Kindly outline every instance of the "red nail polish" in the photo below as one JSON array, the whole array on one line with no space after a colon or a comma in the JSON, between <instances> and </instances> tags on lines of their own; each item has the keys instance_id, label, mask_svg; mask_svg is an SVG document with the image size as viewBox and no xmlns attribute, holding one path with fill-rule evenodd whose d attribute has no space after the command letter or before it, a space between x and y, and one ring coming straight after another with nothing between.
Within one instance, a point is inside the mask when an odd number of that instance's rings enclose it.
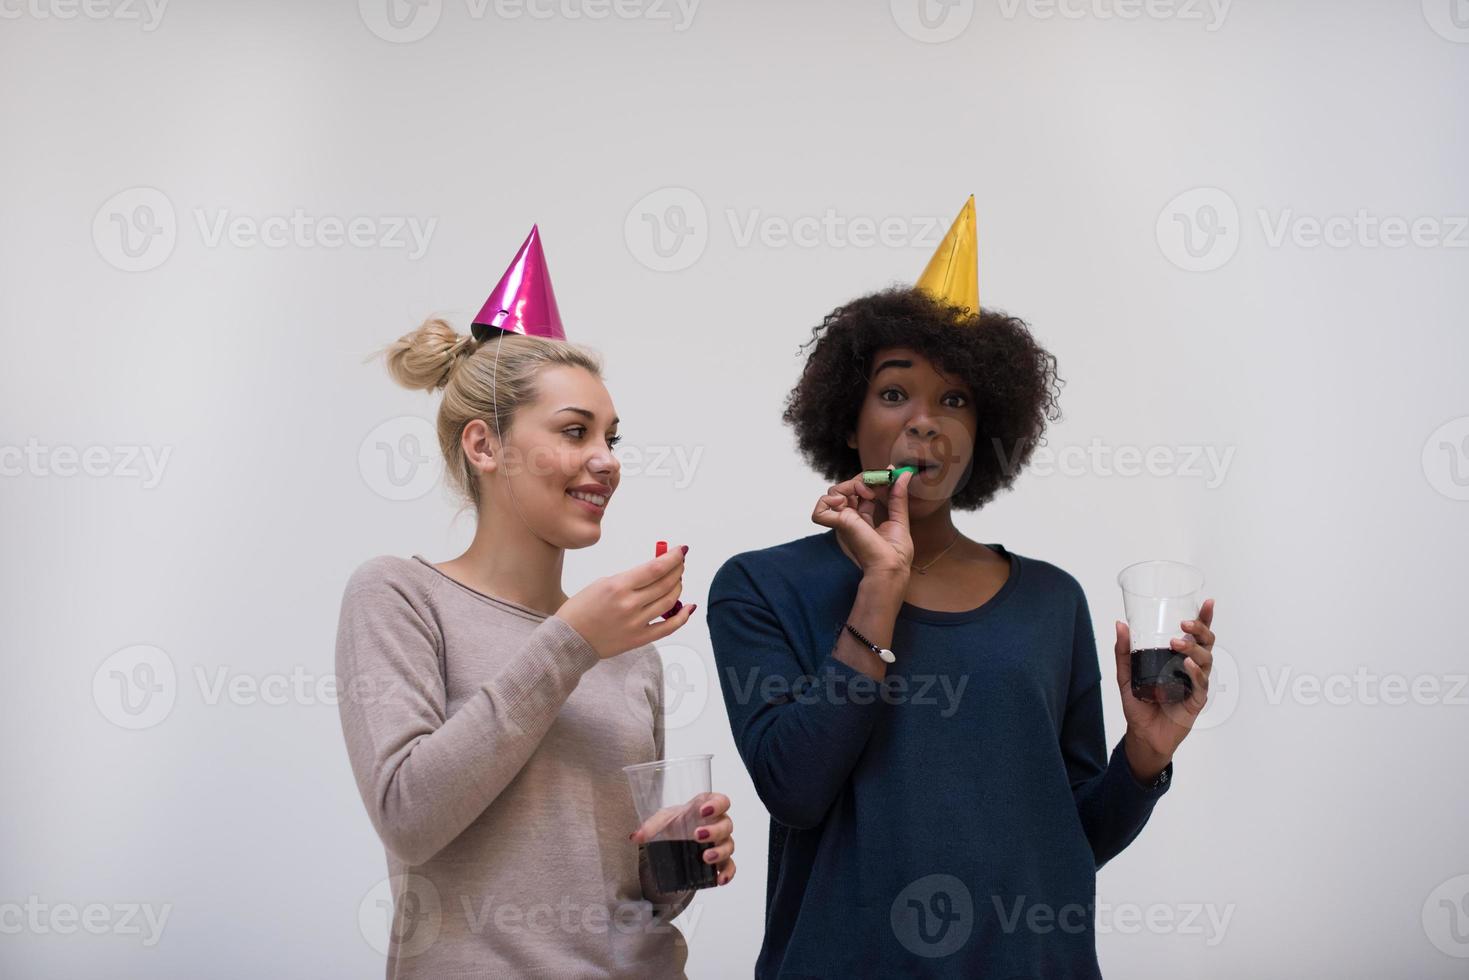
<instances>
[{"instance_id":1,"label":"red nail polish","mask_svg":"<svg viewBox=\"0 0 1469 980\"><path fill-rule=\"evenodd\" d=\"M685 555L687 554L689 549L688 545L682 545L681 548L682 553Z\"/></svg>"},{"instance_id":2,"label":"red nail polish","mask_svg":"<svg viewBox=\"0 0 1469 980\"><path fill-rule=\"evenodd\" d=\"M713 814L714 810L713 805L706 805L700 810L701 816L709 816Z\"/></svg>"},{"instance_id":3,"label":"red nail polish","mask_svg":"<svg viewBox=\"0 0 1469 980\"><path fill-rule=\"evenodd\" d=\"M709 835L707 828L699 828L696 833L697 838L700 840L708 839Z\"/></svg>"}]
</instances>

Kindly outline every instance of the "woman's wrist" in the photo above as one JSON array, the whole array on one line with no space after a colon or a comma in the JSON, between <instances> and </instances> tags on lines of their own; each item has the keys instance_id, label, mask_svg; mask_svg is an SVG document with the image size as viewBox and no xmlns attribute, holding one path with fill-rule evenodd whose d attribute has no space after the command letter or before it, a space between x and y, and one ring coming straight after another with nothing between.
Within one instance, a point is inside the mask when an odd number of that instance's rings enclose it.
<instances>
[{"instance_id":1,"label":"woman's wrist","mask_svg":"<svg viewBox=\"0 0 1469 980\"><path fill-rule=\"evenodd\" d=\"M909 570L900 568L889 567L864 570L859 588L877 596L897 595L900 599L905 592L909 578Z\"/></svg>"},{"instance_id":2,"label":"woman's wrist","mask_svg":"<svg viewBox=\"0 0 1469 980\"><path fill-rule=\"evenodd\" d=\"M1165 769L1171 760L1171 755L1165 755L1147 746L1142 739L1128 732L1124 739L1124 755L1134 778L1143 784L1149 784Z\"/></svg>"}]
</instances>

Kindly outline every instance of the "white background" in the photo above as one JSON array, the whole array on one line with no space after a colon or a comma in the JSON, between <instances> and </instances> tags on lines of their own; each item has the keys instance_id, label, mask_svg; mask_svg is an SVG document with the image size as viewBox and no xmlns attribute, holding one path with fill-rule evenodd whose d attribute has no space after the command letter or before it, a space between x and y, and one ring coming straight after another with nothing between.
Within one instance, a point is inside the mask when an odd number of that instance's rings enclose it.
<instances>
[{"instance_id":1,"label":"white background","mask_svg":"<svg viewBox=\"0 0 1469 980\"><path fill-rule=\"evenodd\" d=\"M1065 567L1087 587L1108 679L1116 570L1139 558L1175 557L1205 568L1221 647L1213 706L1177 756L1177 781L1138 841L1099 873L1102 969L1113 977L1462 976L1469 963L1469 789L1462 763L1469 710L1461 610L1469 523L1469 349L1463 312L1469 295L1468 7L1459 1L1166 3L965 1L920 12L915 1L659 3L474 6L479 0L167 4L0 0L0 324L0 555L0 738L0 972L12 977L374 977L382 971L372 900L386 867L349 773L335 706L310 689L330 673L338 604L349 571L373 554L457 555L472 527L412 448L435 402L395 387L366 355L436 312L466 326L533 222L540 223L569 334L603 353L627 448L678 450L698 464L628 473L597 548L568 557L567 591L647 557L655 537L691 544L686 600L703 601L712 573L730 555L817 531L807 517L824 483L801 465L779 416L810 327L844 298L915 277L966 194L978 195L983 302L1023 316L1060 362L1065 418L1049 435L1058 463L959 523L968 534ZM767 819L731 743L701 614L664 652L693 686L669 753L710 751L738 822L740 876L686 914L691 977L749 977L761 936ZM121 709L118 673L159 689L143 717ZM248 235L300 210L307 230L268 245ZM1122 475L1114 464L1159 446L1162 473ZM331 223L365 218L357 244L333 245ZM1107 686L1109 746L1123 733L1119 694ZM1193 451L1229 459L1222 472L1184 464ZM155 942L134 906L169 916ZM250 695L285 680L284 704ZM394 224L430 229L424 250Z\"/></svg>"}]
</instances>

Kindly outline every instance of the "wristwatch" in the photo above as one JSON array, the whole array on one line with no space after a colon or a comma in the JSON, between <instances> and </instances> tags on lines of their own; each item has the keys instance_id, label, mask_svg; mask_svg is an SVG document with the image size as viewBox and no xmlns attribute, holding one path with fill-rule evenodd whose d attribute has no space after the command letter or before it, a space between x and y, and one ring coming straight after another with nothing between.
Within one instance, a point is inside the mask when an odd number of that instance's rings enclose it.
<instances>
[{"instance_id":1,"label":"wristwatch","mask_svg":"<svg viewBox=\"0 0 1469 980\"><path fill-rule=\"evenodd\" d=\"M886 663L891 664L895 662L895 655L892 650L879 647L871 642L850 624L846 622L845 628L860 642L868 648Z\"/></svg>"}]
</instances>

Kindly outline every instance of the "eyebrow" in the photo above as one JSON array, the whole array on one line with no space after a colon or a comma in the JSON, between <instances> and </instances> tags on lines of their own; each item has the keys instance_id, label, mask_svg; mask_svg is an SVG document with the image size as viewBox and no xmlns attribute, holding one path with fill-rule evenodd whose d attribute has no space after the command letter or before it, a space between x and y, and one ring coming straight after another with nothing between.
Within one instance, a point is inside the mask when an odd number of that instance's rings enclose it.
<instances>
[{"instance_id":1,"label":"eyebrow","mask_svg":"<svg viewBox=\"0 0 1469 980\"><path fill-rule=\"evenodd\" d=\"M571 412L576 413L586 418L591 421L595 421L595 414L587 409L573 406L568 406L558 410L558 413L563 412ZM620 423L620 418L614 417L611 421L611 425L616 425Z\"/></svg>"},{"instance_id":2,"label":"eyebrow","mask_svg":"<svg viewBox=\"0 0 1469 980\"><path fill-rule=\"evenodd\" d=\"M912 361L904 359L890 359L883 362L873 373L873 377L890 367L899 368L910 368L914 365Z\"/></svg>"}]
</instances>

